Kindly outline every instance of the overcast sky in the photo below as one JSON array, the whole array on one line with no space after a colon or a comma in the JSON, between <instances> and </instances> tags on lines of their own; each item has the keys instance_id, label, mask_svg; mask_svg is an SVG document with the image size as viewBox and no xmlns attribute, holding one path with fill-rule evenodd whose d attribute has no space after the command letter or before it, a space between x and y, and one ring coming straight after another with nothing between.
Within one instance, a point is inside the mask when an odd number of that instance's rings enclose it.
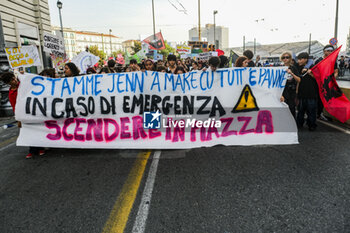
<instances>
[{"instance_id":1,"label":"overcast sky","mask_svg":"<svg viewBox=\"0 0 350 233\"><path fill-rule=\"evenodd\" d=\"M301 41L307 41L311 32L313 40L317 40L324 44L328 43L329 39L334 36L336 0L247 0L243 1L227 0L201 0L201 25L203 26L208 23L213 23L213 10L218 10L216 17L217 25L229 27L229 47L242 46L244 34L247 42L256 39L258 43L266 44ZM149 35L153 34L152 7L152 0L130 0L126 1L112 0L61 0L63 4L62 14L64 27L70 27L74 29L92 31L103 33L109 33L109 29L113 29L111 33L124 39L138 39L140 35ZM156 23L156 31L161 30L166 41L188 41L188 30L198 25L198 0L154 0ZM339 43L346 47L346 38L349 33L350 19L350 0L339 0L339 16L338 35ZM59 26L59 19L56 0L49 0L51 19L51 25Z\"/></svg>"}]
</instances>

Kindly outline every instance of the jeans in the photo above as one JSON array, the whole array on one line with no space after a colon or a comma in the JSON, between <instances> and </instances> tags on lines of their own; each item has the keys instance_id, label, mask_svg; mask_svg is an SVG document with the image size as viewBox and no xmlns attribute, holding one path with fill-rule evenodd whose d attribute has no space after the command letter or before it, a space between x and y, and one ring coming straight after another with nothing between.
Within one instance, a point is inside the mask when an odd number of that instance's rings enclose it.
<instances>
[{"instance_id":1,"label":"jeans","mask_svg":"<svg viewBox=\"0 0 350 233\"><path fill-rule=\"evenodd\" d=\"M302 127L304 123L304 117L306 111L307 117L307 123L308 127L316 127L317 104L317 98L300 98L298 107L297 122L298 127Z\"/></svg>"}]
</instances>

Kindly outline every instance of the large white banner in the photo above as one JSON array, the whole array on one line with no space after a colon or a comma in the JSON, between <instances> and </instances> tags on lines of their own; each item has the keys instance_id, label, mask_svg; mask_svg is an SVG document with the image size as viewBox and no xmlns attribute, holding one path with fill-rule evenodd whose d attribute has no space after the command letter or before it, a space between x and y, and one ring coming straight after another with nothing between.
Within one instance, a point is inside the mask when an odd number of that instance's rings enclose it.
<instances>
[{"instance_id":1,"label":"large white banner","mask_svg":"<svg viewBox=\"0 0 350 233\"><path fill-rule=\"evenodd\" d=\"M30 74L21 76L16 109L16 119L22 122L22 127L16 144L20 146L68 147L75 148L188 148L213 146L218 144L227 145L286 144L298 143L297 128L294 120L288 108L280 99L286 80L286 67L274 68L238 68L222 69L215 72L201 72L197 71L177 75L154 72L141 72L87 75L69 78L53 79Z\"/></svg>"}]
</instances>

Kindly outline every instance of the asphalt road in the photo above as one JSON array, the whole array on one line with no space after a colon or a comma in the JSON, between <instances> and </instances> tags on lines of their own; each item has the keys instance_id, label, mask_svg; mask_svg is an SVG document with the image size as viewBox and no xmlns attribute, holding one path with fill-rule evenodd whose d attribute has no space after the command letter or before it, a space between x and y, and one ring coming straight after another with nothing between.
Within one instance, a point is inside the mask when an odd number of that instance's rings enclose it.
<instances>
[{"instance_id":1,"label":"asphalt road","mask_svg":"<svg viewBox=\"0 0 350 233\"><path fill-rule=\"evenodd\" d=\"M282 146L227 147L221 146L188 150L161 151L159 160L153 159L154 150L141 173L140 185L130 186L130 181L138 178L138 172L131 172L139 160L140 150L92 150L52 149L48 151L46 156L37 157L31 160L24 160L28 148L13 146L13 139L19 130L15 127L0 131L0 232L33 232L37 233L66 232L114 232L106 229L106 222L120 221L113 216L113 211L125 207L117 201L124 198L131 207L129 211L123 208L117 218L125 218L124 232L131 232L138 216L145 221L145 232L240 232L255 233L264 232L350 232L350 189L350 135L320 124L316 132L309 132L306 128L299 133L300 145ZM158 161L151 200L147 202L149 209L146 215L138 213L150 180L153 163ZM124 190L134 190L136 195L133 199L131 193Z\"/></svg>"}]
</instances>

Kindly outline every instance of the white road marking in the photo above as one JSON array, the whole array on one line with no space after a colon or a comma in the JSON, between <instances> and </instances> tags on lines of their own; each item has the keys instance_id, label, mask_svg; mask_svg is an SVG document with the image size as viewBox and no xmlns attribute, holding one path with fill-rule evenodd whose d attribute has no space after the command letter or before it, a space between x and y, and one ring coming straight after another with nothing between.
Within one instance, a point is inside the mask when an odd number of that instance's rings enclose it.
<instances>
[{"instance_id":1,"label":"white road marking","mask_svg":"<svg viewBox=\"0 0 350 233\"><path fill-rule=\"evenodd\" d=\"M346 129L340 127L332 124L328 122L319 120L318 122L319 122L333 128L343 132L347 134L350 134L350 131Z\"/></svg>"},{"instance_id":2,"label":"white road marking","mask_svg":"<svg viewBox=\"0 0 350 233\"><path fill-rule=\"evenodd\" d=\"M152 194L153 189L156 176L157 169L161 152L162 151L155 151L150 168L146 182L141 201L137 215L134 224L132 231L134 233L141 233L145 232L146 224L147 219L151 202Z\"/></svg>"},{"instance_id":3,"label":"white road marking","mask_svg":"<svg viewBox=\"0 0 350 233\"><path fill-rule=\"evenodd\" d=\"M11 143L1 148L0 147L0 151L2 151L6 149L15 145L15 142L14 142L12 143Z\"/></svg>"}]
</instances>

